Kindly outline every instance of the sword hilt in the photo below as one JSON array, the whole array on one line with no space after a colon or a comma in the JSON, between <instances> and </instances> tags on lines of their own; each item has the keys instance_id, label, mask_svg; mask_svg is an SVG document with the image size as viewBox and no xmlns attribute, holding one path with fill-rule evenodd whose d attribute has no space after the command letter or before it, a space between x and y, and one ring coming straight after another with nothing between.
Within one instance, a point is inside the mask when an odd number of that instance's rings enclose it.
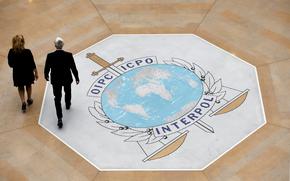
<instances>
[{"instance_id":1,"label":"sword hilt","mask_svg":"<svg viewBox=\"0 0 290 181\"><path fill-rule=\"evenodd\" d=\"M99 65L104 68L106 68L110 66L111 66L111 64L94 53L87 53L87 56L85 56Z\"/></svg>"},{"instance_id":2,"label":"sword hilt","mask_svg":"<svg viewBox=\"0 0 290 181\"><path fill-rule=\"evenodd\" d=\"M97 71L93 71L92 74L92 76L96 76L97 75L102 71L109 67L114 66L114 64L119 63L117 62L122 62L124 59L124 57L121 57L117 58L117 60L112 63L110 63L99 56L97 54L93 53L87 53L86 56L86 58L88 58L102 67L103 68Z\"/></svg>"}]
</instances>

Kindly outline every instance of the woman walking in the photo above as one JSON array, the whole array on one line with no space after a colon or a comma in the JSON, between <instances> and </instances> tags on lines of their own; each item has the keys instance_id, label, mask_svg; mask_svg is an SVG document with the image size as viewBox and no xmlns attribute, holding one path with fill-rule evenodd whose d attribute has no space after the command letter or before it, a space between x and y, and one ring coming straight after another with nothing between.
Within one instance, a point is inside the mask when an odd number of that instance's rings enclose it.
<instances>
[{"instance_id":1,"label":"woman walking","mask_svg":"<svg viewBox=\"0 0 290 181\"><path fill-rule=\"evenodd\" d=\"M30 50L24 48L25 41L23 35L17 35L13 37L12 42L12 47L9 51L8 56L8 63L11 68L13 68L13 78L14 86L19 88L18 89L19 95L22 103L22 107L21 108L24 113L26 110L25 92L25 88L26 88L27 96L27 102L28 106L32 104L33 103L33 99L31 98L32 90L31 84L33 84L35 79L36 81L38 78L38 74L36 66L34 60L33 56Z\"/></svg>"}]
</instances>

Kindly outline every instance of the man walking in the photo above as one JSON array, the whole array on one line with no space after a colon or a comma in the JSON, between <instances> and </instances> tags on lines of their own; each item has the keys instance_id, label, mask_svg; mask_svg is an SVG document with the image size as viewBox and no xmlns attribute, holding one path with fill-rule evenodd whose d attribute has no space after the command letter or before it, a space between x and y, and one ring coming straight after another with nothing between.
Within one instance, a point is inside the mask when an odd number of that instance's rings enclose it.
<instances>
[{"instance_id":1,"label":"man walking","mask_svg":"<svg viewBox=\"0 0 290 181\"><path fill-rule=\"evenodd\" d=\"M63 39L59 37L57 37L54 43L57 50L53 52L48 54L47 57L44 70L45 79L49 82L49 72L50 74L50 78L53 89L54 98L57 117L58 119L58 124L57 124L60 129L63 125L62 120L63 115L62 114L61 100L62 94L62 87L64 87L66 109L70 109L71 103L71 84L73 80L71 72L72 72L75 78L76 82L76 84L79 84L79 80L78 73L73 57L72 53L62 50L64 43Z\"/></svg>"}]
</instances>

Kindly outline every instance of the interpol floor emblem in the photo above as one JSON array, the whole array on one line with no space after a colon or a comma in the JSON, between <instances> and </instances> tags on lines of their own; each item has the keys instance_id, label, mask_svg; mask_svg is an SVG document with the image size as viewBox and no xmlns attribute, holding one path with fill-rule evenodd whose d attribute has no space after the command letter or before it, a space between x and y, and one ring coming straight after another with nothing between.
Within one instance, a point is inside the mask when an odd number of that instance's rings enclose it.
<instances>
[{"instance_id":1,"label":"interpol floor emblem","mask_svg":"<svg viewBox=\"0 0 290 181\"><path fill-rule=\"evenodd\" d=\"M183 170L202 170L266 123L261 100L255 67L194 35L113 35L74 56L79 70L81 82L80 86L73 87L73 105L71 110L64 112L64 130L57 130L55 114L51 85L47 86L40 122L42 126L55 135L96 167L102 170L128 169L133 170L170 170L174 169Z\"/></svg>"}]
</instances>

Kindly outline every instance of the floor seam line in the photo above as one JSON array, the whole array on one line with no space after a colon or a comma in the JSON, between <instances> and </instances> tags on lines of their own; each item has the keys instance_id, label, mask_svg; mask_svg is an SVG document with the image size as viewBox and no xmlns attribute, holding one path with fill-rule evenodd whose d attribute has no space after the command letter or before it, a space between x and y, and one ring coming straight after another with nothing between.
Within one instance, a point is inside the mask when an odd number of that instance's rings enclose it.
<instances>
[{"instance_id":1,"label":"floor seam line","mask_svg":"<svg viewBox=\"0 0 290 181\"><path fill-rule=\"evenodd\" d=\"M96 173L96 174L92 180L93 181L95 181L97 177L100 173L99 172L101 171L97 170L100 171Z\"/></svg>"},{"instance_id":2,"label":"floor seam line","mask_svg":"<svg viewBox=\"0 0 290 181\"><path fill-rule=\"evenodd\" d=\"M97 7L94 3L94 2L91 1L93 0L89 0L95 9L102 20L111 33L112 35L113 33L113 32L110 27L107 23L102 15L99 11Z\"/></svg>"},{"instance_id":3,"label":"floor seam line","mask_svg":"<svg viewBox=\"0 0 290 181\"><path fill-rule=\"evenodd\" d=\"M202 173L208 181L210 180L206 174L205 171L207 168L206 169L202 171Z\"/></svg>"},{"instance_id":4,"label":"floor seam line","mask_svg":"<svg viewBox=\"0 0 290 181\"><path fill-rule=\"evenodd\" d=\"M257 69L259 67L261 67L274 64L276 63L280 63L286 61L290 61L290 58L284 58L286 59L282 59L275 61L271 62L262 64L260 65L256 65Z\"/></svg>"},{"instance_id":5,"label":"floor seam line","mask_svg":"<svg viewBox=\"0 0 290 181\"><path fill-rule=\"evenodd\" d=\"M289 128L279 125L272 123L266 123L268 124L272 126L273 126L286 129L290 131L290 128Z\"/></svg>"},{"instance_id":6,"label":"floor seam line","mask_svg":"<svg viewBox=\"0 0 290 181\"><path fill-rule=\"evenodd\" d=\"M215 5L218 0L215 0L211 7L209 9L204 16L198 25L194 30L195 33L199 28L200 26L204 21L208 15L209 13Z\"/></svg>"}]
</instances>

